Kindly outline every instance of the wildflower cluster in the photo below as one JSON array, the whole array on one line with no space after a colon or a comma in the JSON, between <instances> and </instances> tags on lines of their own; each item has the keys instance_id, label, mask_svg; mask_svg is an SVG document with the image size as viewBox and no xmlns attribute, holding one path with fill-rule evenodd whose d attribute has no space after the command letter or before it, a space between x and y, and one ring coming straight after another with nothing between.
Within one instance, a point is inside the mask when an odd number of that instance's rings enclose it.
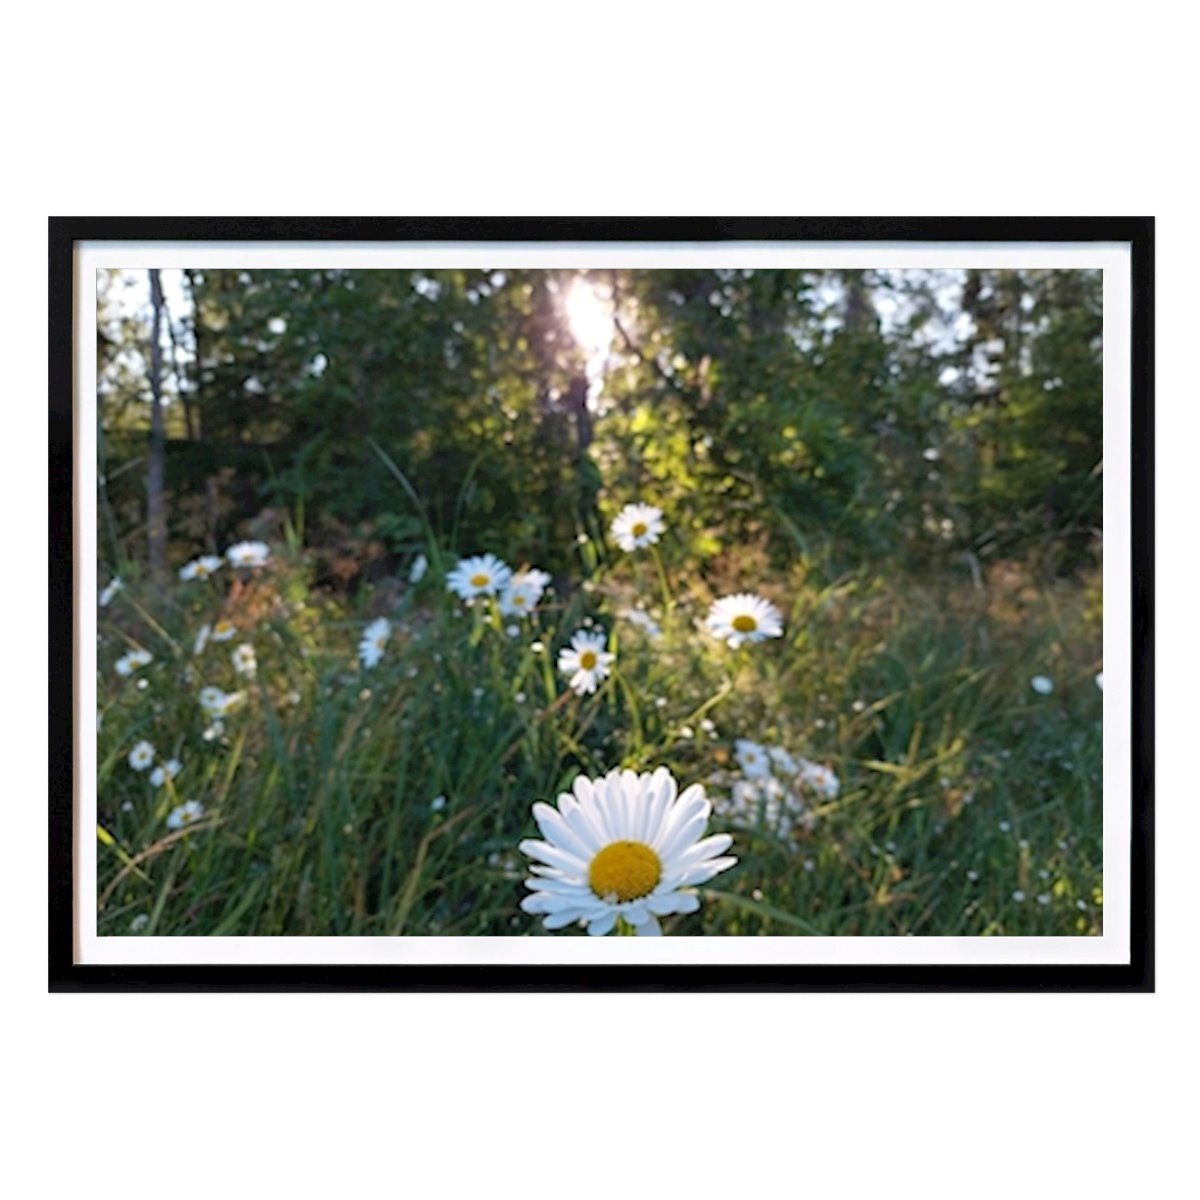
<instances>
[{"instance_id":1,"label":"wildflower cluster","mask_svg":"<svg viewBox=\"0 0 1200 1200\"><path fill-rule=\"evenodd\" d=\"M811 806L814 799L831 800L839 796L840 780L830 767L790 753L781 746L770 746L747 739L737 739L734 756L742 774L723 780L729 790L729 798L717 800L717 813L741 828L762 828L784 839L789 838L798 823L810 829L816 820Z\"/></svg>"}]
</instances>

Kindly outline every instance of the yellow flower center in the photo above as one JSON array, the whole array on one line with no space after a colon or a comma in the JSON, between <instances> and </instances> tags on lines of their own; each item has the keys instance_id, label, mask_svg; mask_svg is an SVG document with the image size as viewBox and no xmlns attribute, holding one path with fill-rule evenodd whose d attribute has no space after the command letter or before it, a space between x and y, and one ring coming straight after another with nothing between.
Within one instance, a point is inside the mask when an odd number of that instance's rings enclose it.
<instances>
[{"instance_id":1,"label":"yellow flower center","mask_svg":"<svg viewBox=\"0 0 1200 1200\"><path fill-rule=\"evenodd\" d=\"M633 524L631 531L634 537L641 537L646 533L648 528L645 523L640 521Z\"/></svg>"},{"instance_id":2,"label":"yellow flower center","mask_svg":"<svg viewBox=\"0 0 1200 1200\"><path fill-rule=\"evenodd\" d=\"M740 633L748 633L754 631L757 627L757 623L754 617L745 614L741 614L733 618L731 623L734 630Z\"/></svg>"},{"instance_id":3,"label":"yellow flower center","mask_svg":"<svg viewBox=\"0 0 1200 1200\"><path fill-rule=\"evenodd\" d=\"M526 602L525 596L518 594L513 597L513 601L514 606L519 607L524 606Z\"/></svg>"},{"instance_id":4,"label":"yellow flower center","mask_svg":"<svg viewBox=\"0 0 1200 1200\"><path fill-rule=\"evenodd\" d=\"M196 566L196 574L201 578L206 578L209 573L208 569L203 563L198 563Z\"/></svg>"},{"instance_id":5,"label":"yellow flower center","mask_svg":"<svg viewBox=\"0 0 1200 1200\"><path fill-rule=\"evenodd\" d=\"M490 576L485 573L478 573L470 577L470 584L474 587L485 587L490 581Z\"/></svg>"},{"instance_id":6,"label":"yellow flower center","mask_svg":"<svg viewBox=\"0 0 1200 1200\"><path fill-rule=\"evenodd\" d=\"M230 632L234 627L228 621L220 621L214 628L214 633L222 635Z\"/></svg>"},{"instance_id":7,"label":"yellow flower center","mask_svg":"<svg viewBox=\"0 0 1200 1200\"><path fill-rule=\"evenodd\" d=\"M582 653L579 660L581 668L585 670L592 670L596 665L598 660L597 655L594 651L589 650Z\"/></svg>"},{"instance_id":8,"label":"yellow flower center","mask_svg":"<svg viewBox=\"0 0 1200 1200\"><path fill-rule=\"evenodd\" d=\"M603 848L592 861L589 870L589 883L594 893L603 899L624 902L638 899L649 894L660 881L662 874L661 862L655 852L648 846L639 842L625 840L612 843Z\"/></svg>"}]
</instances>

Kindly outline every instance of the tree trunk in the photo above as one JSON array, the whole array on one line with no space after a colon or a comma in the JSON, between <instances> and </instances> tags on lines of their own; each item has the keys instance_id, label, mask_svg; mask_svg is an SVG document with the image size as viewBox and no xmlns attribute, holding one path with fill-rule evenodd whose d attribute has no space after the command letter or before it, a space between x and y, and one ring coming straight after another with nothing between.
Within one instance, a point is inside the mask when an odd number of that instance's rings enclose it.
<instances>
[{"instance_id":1,"label":"tree trunk","mask_svg":"<svg viewBox=\"0 0 1200 1200\"><path fill-rule=\"evenodd\" d=\"M161 331L163 300L159 271L152 269L149 273L151 300L153 312L150 357L151 423L147 476L148 563L151 580L157 589L163 589L166 581L167 533L164 488L165 464L165 445L162 400L162 360Z\"/></svg>"}]
</instances>

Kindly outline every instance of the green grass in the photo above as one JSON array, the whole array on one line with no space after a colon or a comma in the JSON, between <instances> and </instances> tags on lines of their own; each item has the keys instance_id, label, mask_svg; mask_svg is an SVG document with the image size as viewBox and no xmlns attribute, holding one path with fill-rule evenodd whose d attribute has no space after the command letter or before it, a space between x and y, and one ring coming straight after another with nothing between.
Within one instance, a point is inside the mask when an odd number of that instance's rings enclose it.
<instances>
[{"instance_id":1,"label":"green grass","mask_svg":"<svg viewBox=\"0 0 1200 1200\"><path fill-rule=\"evenodd\" d=\"M710 596L665 554L661 573L650 555L599 568L591 545L582 552L592 580L565 597L551 593L515 638L482 606L465 612L433 567L422 584L390 590L393 636L381 664L361 670L355 652L363 623L382 611L378 597L360 596L353 612L306 588L299 547L277 548L279 562L233 593L227 575L156 599L132 586L101 612L99 658L99 933L173 935L546 935L519 907L525 873L517 842L536 833L529 806L568 787L576 773L667 765L683 783L706 782L715 797L729 794L734 739L747 736L833 766L842 783L836 799L811 798L810 817L786 840L761 829L732 829L739 863L703 891L701 912L665 921L667 934L786 935L1087 935L1101 930L1101 709L1098 612L1086 584L1058 582L1051 590L998 574L981 589L958 575L919 583L864 574L824 583L798 565L783 577L742 577L737 590L762 590L786 611L785 637L734 652L696 628ZM553 669L557 649L587 617L614 635L616 670L596 697L576 698ZM141 737L185 764L174 784L157 790L125 760ZM207 683L248 694L210 742L196 693ZM224 611L240 625L240 637L191 654L195 630ZM650 605L664 630L654 641L617 616L637 596ZM260 668L253 683L235 677L229 654L240 640L254 644ZM124 680L111 665L132 644L152 650L154 663ZM165 818L183 800L199 800L206 813L196 824L174 833ZM1052 696L1036 695L1028 680L1040 672L1056 681Z\"/></svg>"}]
</instances>

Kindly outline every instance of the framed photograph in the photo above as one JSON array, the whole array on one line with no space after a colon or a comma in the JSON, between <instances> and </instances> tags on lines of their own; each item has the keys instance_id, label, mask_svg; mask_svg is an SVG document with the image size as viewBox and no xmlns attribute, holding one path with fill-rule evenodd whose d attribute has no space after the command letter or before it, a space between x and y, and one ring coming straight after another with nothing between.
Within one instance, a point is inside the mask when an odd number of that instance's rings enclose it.
<instances>
[{"instance_id":1,"label":"framed photograph","mask_svg":"<svg viewBox=\"0 0 1200 1200\"><path fill-rule=\"evenodd\" d=\"M50 978L51 989L1152 990L1153 562L1153 222L1151 218L309 219L52 218L49 226L51 603Z\"/></svg>"}]
</instances>

